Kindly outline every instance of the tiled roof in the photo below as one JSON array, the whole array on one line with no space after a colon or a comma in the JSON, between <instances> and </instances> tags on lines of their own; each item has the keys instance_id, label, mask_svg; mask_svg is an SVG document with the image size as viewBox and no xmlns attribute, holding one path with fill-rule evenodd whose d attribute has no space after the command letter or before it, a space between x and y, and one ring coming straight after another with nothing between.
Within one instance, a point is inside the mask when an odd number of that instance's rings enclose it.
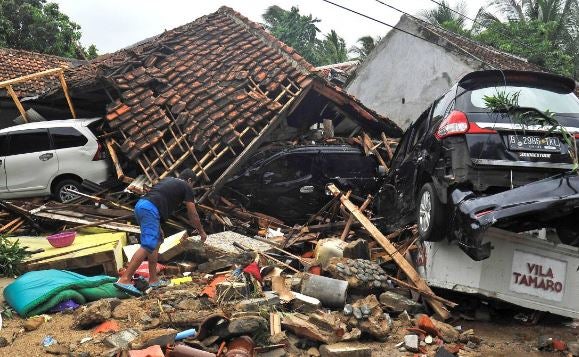
<instances>
[{"instance_id":1,"label":"tiled roof","mask_svg":"<svg viewBox=\"0 0 579 357\"><path fill-rule=\"evenodd\" d=\"M0 48L0 81L3 81L42 71L58 67L65 68L69 68L75 60L61 57L14 49ZM24 82L22 84L14 85L15 92L20 96L33 96L44 92L49 89L59 86L59 81L52 77L50 78L37 79Z\"/></svg>"},{"instance_id":2,"label":"tiled roof","mask_svg":"<svg viewBox=\"0 0 579 357\"><path fill-rule=\"evenodd\" d=\"M66 72L67 80L73 94L85 91L104 80L119 90L120 98L108 106L106 118L113 129L121 131L125 136L120 149L131 159L141 159L145 151L160 145L159 152L164 151L168 131L176 130L175 123L181 128L195 151L217 151L216 147L238 141L247 129L258 131L280 112L285 104L312 83L315 68L291 48L264 30L263 26L252 22L230 8L222 7L217 12L201 17L193 22L166 32L126 49L100 57L85 65ZM365 111L373 121L382 121L399 131L395 124L371 111ZM345 94L348 103L357 113L361 105L356 99ZM150 165L145 159L142 166Z\"/></svg>"},{"instance_id":3,"label":"tiled roof","mask_svg":"<svg viewBox=\"0 0 579 357\"><path fill-rule=\"evenodd\" d=\"M497 69L504 69L538 71L546 71L538 66L529 62L525 59L499 50L491 46L486 45L429 23L416 18L403 15L406 20L414 21L422 28L424 32L421 36L432 41L432 34L453 47L463 56L472 60L478 59L488 66Z\"/></svg>"}]
</instances>

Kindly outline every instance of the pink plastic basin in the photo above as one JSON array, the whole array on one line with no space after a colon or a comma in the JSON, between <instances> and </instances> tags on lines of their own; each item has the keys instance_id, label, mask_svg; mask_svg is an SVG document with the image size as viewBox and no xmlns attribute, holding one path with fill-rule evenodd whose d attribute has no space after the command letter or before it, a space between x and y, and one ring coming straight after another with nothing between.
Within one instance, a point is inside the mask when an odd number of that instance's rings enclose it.
<instances>
[{"instance_id":1,"label":"pink plastic basin","mask_svg":"<svg viewBox=\"0 0 579 357\"><path fill-rule=\"evenodd\" d=\"M48 242L54 247L56 248L60 248L70 246L74 241L76 236L76 232L74 231L67 231L52 235L51 235L47 237Z\"/></svg>"}]
</instances>

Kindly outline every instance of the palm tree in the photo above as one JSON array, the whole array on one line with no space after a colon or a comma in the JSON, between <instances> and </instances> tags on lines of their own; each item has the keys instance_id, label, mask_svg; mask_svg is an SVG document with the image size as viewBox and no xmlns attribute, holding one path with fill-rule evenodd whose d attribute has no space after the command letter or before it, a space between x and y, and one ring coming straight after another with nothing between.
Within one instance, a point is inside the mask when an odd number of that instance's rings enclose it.
<instances>
[{"instance_id":1,"label":"palm tree","mask_svg":"<svg viewBox=\"0 0 579 357\"><path fill-rule=\"evenodd\" d=\"M335 30L331 30L327 35L326 33L324 40L320 44L318 53L320 58L319 61L320 65L339 63L344 62L348 60L348 53L344 39L337 34Z\"/></svg>"},{"instance_id":2,"label":"palm tree","mask_svg":"<svg viewBox=\"0 0 579 357\"><path fill-rule=\"evenodd\" d=\"M376 45L381 39L380 37L374 38L370 36L362 36L357 41L357 45L352 46L348 51L356 56L351 59L361 61L365 60L375 47Z\"/></svg>"},{"instance_id":3,"label":"palm tree","mask_svg":"<svg viewBox=\"0 0 579 357\"><path fill-rule=\"evenodd\" d=\"M444 27L450 27L453 31L455 28L464 29L465 23L465 18L459 14L464 14L466 10L466 6L463 1L459 1L454 8L451 8L449 4L444 0L442 0L440 5L432 9L423 10L419 13L422 18L431 23L437 25Z\"/></svg>"}]
</instances>

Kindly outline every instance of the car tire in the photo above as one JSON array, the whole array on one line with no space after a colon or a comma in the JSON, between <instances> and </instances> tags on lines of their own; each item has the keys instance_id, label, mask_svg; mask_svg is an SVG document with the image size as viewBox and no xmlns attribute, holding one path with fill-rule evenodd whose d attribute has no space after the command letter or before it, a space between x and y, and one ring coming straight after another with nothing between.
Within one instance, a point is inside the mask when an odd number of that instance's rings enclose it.
<instances>
[{"instance_id":1,"label":"car tire","mask_svg":"<svg viewBox=\"0 0 579 357\"><path fill-rule=\"evenodd\" d=\"M65 179L60 181L56 184L54 188L53 195L55 199L61 202L67 202L77 197L77 195L71 194L66 191L66 189L70 189L78 191L81 191L81 184L79 181L72 179Z\"/></svg>"},{"instance_id":2,"label":"car tire","mask_svg":"<svg viewBox=\"0 0 579 357\"><path fill-rule=\"evenodd\" d=\"M421 241L428 241L437 242L443 240L445 236L444 221L444 206L439 199L433 185L429 183L424 184L417 197L416 210L416 220Z\"/></svg>"},{"instance_id":3,"label":"car tire","mask_svg":"<svg viewBox=\"0 0 579 357\"><path fill-rule=\"evenodd\" d=\"M561 243L572 246L577 247L579 246L579 232L576 226L572 226L571 224L564 224L557 227L556 230L558 236Z\"/></svg>"}]
</instances>

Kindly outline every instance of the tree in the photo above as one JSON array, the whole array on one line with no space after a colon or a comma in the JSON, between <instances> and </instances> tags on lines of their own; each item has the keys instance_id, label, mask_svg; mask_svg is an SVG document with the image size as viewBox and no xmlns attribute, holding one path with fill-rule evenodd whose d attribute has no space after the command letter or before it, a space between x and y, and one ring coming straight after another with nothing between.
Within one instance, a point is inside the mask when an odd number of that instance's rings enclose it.
<instances>
[{"instance_id":1,"label":"tree","mask_svg":"<svg viewBox=\"0 0 579 357\"><path fill-rule=\"evenodd\" d=\"M327 35L326 33L324 40L321 42L317 52L318 52L318 61L317 61L319 65L331 64L344 62L348 60L348 53L344 39L337 34L335 30L331 30Z\"/></svg>"},{"instance_id":2,"label":"tree","mask_svg":"<svg viewBox=\"0 0 579 357\"><path fill-rule=\"evenodd\" d=\"M350 48L349 52L354 54L353 60L364 61L367 57L372 51L376 45L381 39L380 37L374 38L370 36L363 36L357 40L357 45L355 45Z\"/></svg>"},{"instance_id":3,"label":"tree","mask_svg":"<svg viewBox=\"0 0 579 357\"><path fill-rule=\"evenodd\" d=\"M16 48L65 57L77 58L96 57L96 47L93 45L86 49L79 45L81 34L79 25L70 20L68 16L60 12L58 5L54 3L49 3L45 0L0 0L0 47Z\"/></svg>"},{"instance_id":4,"label":"tree","mask_svg":"<svg viewBox=\"0 0 579 357\"><path fill-rule=\"evenodd\" d=\"M319 41L316 36L320 31L316 24L321 21L310 14L309 16L301 15L297 7L292 7L289 11L275 5L269 7L262 16L266 22L267 29L278 39L292 47L306 59L314 65L318 65L317 48Z\"/></svg>"},{"instance_id":5,"label":"tree","mask_svg":"<svg viewBox=\"0 0 579 357\"><path fill-rule=\"evenodd\" d=\"M444 0L442 0L439 6L432 9L423 10L419 13L422 18L431 23L445 28L458 33L465 34L468 32L465 27L465 18L459 14L465 14L466 6L463 1L459 1L454 8L451 8L449 4Z\"/></svg>"},{"instance_id":6,"label":"tree","mask_svg":"<svg viewBox=\"0 0 579 357\"><path fill-rule=\"evenodd\" d=\"M547 69L553 72L568 76L573 76L573 65L574 57L565 51L554 42L552 41L552 37L558 25L557 21L545 22L534 20L528 20L526 21L512 21L504 23L496 22L488 26L486 29L476 36L476 39L482 42L505 52L517 55L526 58L531 62ZM518 41L512 41L514 37Z\"/></svg>"},{"instance_id":7,"label":"tree","mask_svg":"<svg viewBox=\"0 0 579 357\"><path fill-rule=\"evenodd\" d=\"M492 0L488 3L499 11L499 15L507 18L508 22L527 23L533 22L537 27L539 23L548 24L543 30L548 28L548 35L555 51L562 51L573 59L570 69L559 73L568 73L577 78L577 73L579 69L579 2L576 0Z\"/></svg>"}]
</instances>

